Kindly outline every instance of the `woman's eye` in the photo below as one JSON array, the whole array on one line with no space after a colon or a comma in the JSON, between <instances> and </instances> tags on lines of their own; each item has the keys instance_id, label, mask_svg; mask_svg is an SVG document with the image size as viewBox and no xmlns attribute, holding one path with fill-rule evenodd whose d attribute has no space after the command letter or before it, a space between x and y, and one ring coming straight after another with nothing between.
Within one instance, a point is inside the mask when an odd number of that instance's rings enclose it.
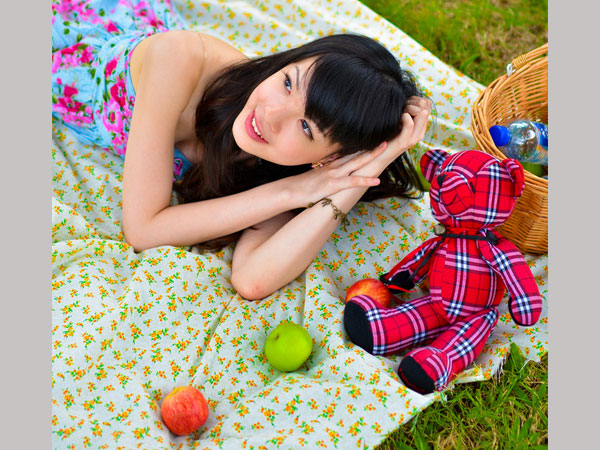
<instances>
[{"instance_id":1,"label":"woman's eye","mask_svg":"<svg viewBox=\"0 0 600 450\"><path fill-rule=\"evenodd\" d=\"M309 126L307 122L304 120L302 120L302 127L305 133L310 139L311 140L313 140L313 136Z\"/></svg>"},{"instance_id":2,"label":"woman's eye","mask_svg":"<svg viewBox=\"0 0 600 450\"><path fill-rule=\"evenodd\" d=\"M306 135L311 141L314 140L310 127L307 121L305 120L301 120L301 123L303 131ZM287 91L291 93L292 85L291 80L287 73L284 72L284 85Z\"/></svg>"},{"instance_id":3,"label":"woman's eye","mask_svg":"<svg viewBox=\"0 0 600 450\"><path fill-rule=\"evenodd\" d=\"M284 84L285 88L289 91L291 91L291 81L288 75L287 74L283 74L285 75Z\"/></svg>"}]
</instances>

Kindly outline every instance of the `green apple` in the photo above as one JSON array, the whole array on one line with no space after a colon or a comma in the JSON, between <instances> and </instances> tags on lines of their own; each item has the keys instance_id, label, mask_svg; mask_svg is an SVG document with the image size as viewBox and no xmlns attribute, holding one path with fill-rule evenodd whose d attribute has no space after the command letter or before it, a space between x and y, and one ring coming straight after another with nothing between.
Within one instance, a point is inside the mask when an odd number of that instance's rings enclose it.
<instances>
[{"instance_id":1,"label":"green apple","mask_svg":"<svg viewBox=\"0 0 600 450\"><path fill-rule=\"evenodd\" d=\"M285 372L293 371L299 368L308 358L312 351L312 340L309 334L305 328L297 324L288 322L281 322L268 336L265 344L264 351L268 361L275 369Z\"/></svg>"}]
</instances>

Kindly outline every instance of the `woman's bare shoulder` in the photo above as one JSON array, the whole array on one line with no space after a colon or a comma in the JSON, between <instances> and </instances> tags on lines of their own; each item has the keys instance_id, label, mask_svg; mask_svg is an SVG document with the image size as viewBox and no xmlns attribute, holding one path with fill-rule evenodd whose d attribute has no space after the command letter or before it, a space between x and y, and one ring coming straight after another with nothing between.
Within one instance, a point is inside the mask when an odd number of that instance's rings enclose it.
<instances>
[{"instance_id":1,"label":"woman's bare shoulder","mask_svg":"<svg viewBox=\"0 0 600 450\"><path fill-rule=\"evenodd\" d=\"M230 44L213 36L199 32L194 32L201 40L206 51L206 58L208 59L220 70L225 67L248 59L248 57L239 50Z\"/></svg>"},{"instance_id":2,"label":"woman's bare shoulder","mask_svg":"<svg viewBox=\"0 0 600 450\"><path fill-rule=\"evenodd\" d=\"M161 65L179 62L179 69L189 73L194 78L207 80L228 66L247 59L243 53L228 43L224 41L207 34L188 30L172 30L149 36L138 44L133 52L130 63L131 76L134 88L143 68L157 64Z\"/></svg>"}]
</instances>

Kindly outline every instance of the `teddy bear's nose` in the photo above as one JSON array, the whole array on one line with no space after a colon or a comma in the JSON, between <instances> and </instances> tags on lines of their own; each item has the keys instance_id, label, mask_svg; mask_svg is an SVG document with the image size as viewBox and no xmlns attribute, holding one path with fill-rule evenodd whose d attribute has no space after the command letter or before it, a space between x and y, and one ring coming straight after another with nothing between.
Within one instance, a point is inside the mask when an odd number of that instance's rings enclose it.
<instances>
[{"instance_id":1,"label":"teddy bear's nose","mask_svg":"<svg viewBox=\"0 0 600 450\"><path fill-rule=\"evenodd\" d=\"M446 176L445 174L441 174L437 176L437 182L438 186L440 186L442 185L444 180L445 180Z\"/></svg>"}]
</instances>

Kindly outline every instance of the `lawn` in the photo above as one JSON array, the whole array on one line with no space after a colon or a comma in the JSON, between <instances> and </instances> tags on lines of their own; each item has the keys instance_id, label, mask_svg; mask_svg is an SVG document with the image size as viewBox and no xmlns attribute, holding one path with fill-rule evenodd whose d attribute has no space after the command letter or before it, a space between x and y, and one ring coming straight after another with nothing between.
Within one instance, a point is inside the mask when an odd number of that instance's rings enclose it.
<instances>
[{"instance_id":1,"label":"lawn","mask_svg":"<svg viewBox=\"0 0 600 450\"><path fill-rule=\"evenodd\" d=\"M548 0L361 0L361 2L398 27L442 60L466 75L484 85L488 85L499 76L505 73L506 65L516 57L548 42Z\"/></svg>"},{"instance_id":2,"label":"lawn","mask_svg":"<svg viewBox=\"0 0 600 450\"><path fill-rule=\"evenodd\" d=\"M379 446L378 450L439 449L504 449L511 450L548 448L548 355L539 363L524 363L515 346L498 377L485 382L461 384L447 394L447 400L435 403L393 433ZM548 42L548 0L362 0L364 4L398 27L442 60L483 85L487 85L505 72L506 65L516 57Z\"/></svg>"}]
</instances>

